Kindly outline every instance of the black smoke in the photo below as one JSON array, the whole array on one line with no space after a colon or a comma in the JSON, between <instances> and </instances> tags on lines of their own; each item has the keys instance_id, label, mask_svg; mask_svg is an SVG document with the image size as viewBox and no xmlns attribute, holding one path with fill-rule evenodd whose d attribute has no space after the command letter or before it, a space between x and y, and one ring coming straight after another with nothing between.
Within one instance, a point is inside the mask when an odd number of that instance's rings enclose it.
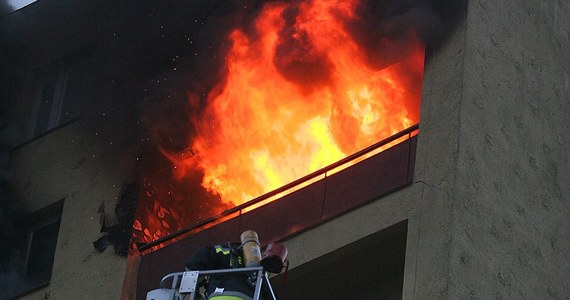
<instances>
[{"instance_id":1,"label":"black smoke","mask_svg":"<svg viewBox=\"0 0 570 300\"><path fill-rule=\"evenodd\" d=\"M24 213L23 208L16 199L9 183L12 176L10 169L10 152L19 132L10 121L10 116L14 103L14 96L19 92L23 75L19 70L20 58L18 52L5 43L0 43L0 91L0 229L0 289L6 297L15 293L22 278L22 271L24 267L25 239L26 234L23 217ZM12 12L13 8L4 0L0 0L0 20Z\"/></svg>"},{"instance_id":2,"label":"black smoke","mask_svg":"<svg viewBox=\"0 0 570 300\"><path fill-rule=\"evenodd\" d=\"M285 25L278 34L279 37L275 51L274 64L284 78L294 83L308 91L314 88L327 84L330 80L330 74L331 64L325 53L319 53L314 47L306 31L295 26L301 8L297 6L291 6L282 13Z\"/></svg>"},{"instance_id":3,"label":"black smoke","mask_svg":"<svg viewBox=\"0 0 570 300\"><path fill-rule=\"evenodd\" d=\"M5 16L9 14L13 11L13 8L8 4L7 0L0 0L0 18Z\"/></svg>"},{"instance_id":4,"label":"black smoke","mask_svg":"<svg viewBox=\"0 0 570 300\"><path fill-rule=\"evenodd\" d=\"M15 97L20 92L22 80L24 76L20 70L21 57L17 50L6 44L3 37L0 46L0 90L0 282L1 298L13 296L19 290L23 277L23 271L25 258L26 234L24 218L24 208L20 205L11 188L9 182L13 176L10 169L11 158L10 151L20 133L10 119ZM0 0L0 19L10 14L14 10L6 1Z\"/></svg>"},{"instance_id":5,"label":"black smoke","mask_svg":"<svg viewBox=\"0 0 570 300\"><path fill-rule=\"evenodd\" d=\"M126 78L145 81L143 97L136 103L144 133L143 140L150 142L143 144L141 159L141 189L137 211L137 219L143 219L145 214L156 214L157 204L177 213L177 220L183 219L191 223L211 216L214 208L225 207L217 195L210 194L201 187L202 174L198 171L178 180L173 180L175 170L161 152L193 154L186 148L195 134L193 120L199 116L215 86L224 80L227 70L224 58L231 45L229 33L237 27L253 34L252 23L258 13L263 2L256 0L200 0L171 2L143 1L132 7L124 7L119 14L117 38L112 39L111 52L121 66L118 71L129 70ZM171 214L167 214L164 220L171 227L162 229L161 235L173 232L180 226Z\"/></svg>"},{"instance_id":6,"label":"black smoke","mask_svg":"<svg viewBox=\"0 0 570 300\"><path fill-rule=\"evenodd\" d=\"M0 289L7 294L15 291L17 282L20 278L23 269L26 238L24 215L24 207L18 202L14 192L9 183L13 176L11 169L11 149L18 141L22 133L12 121L12 117L16 98L22 90L22 84L25 78L22 68L22 50L14 47L9 36L1 35L0 42L0 172ZM0 0L0 22L4 22L4 18L9 18L14 9L6 0Z\"/></svg>"},{"instance_id":7,"label":"black smoke","mask_svg":"<svg viewBox=\"0 0 570 300\"><path fill-rule=\"evenodd\" d=\"M22 281L25 255L26 241L26 234L24 217L24 210L17 200L9 184L12 175L10 171L10 146L13 141L14 134L17 130L8 125L6 121L0 121L0 286L1 294L7 297L17 292ZM0 113L0 120L7 120L7 113L4 111ZM5 299L1 295L0 299Z\"/></svg>"},{"instance_id":8,"label":"black smoke","mask_svg":"<svg viewBox=\"0 0 570 300\"><path fill-rule=\"evenodd\" d=\"M144 99L137 104L141 113L141 121L147 128L154 143L170 151L183 151L188 141L195 133L191 121L205 106L208 94L218 82L222 81L226 72L226 67L224 58L231 45L228 35L234 28L241 28L248 31L262 3L258 0L200 0L198 1L178 1L167 3L152 1L140 1L135 5L122 8L117 21L117 36L111 40L111 56L116 58L120 71L127 70L126 78L146 81ZM189 102L188 91L192 91L192 101Z\"/></svg>"},{"instance_id":9,"label":"black smoke","mask_svg":"<svg viewBox=\"0 0 570 300\"><path fill-rule=\"evenodd\" d=\"M225 56L231 45L228 35L233 29L241 29L253 39L257 35L251 24L265 3L274 1L249 0L245 1L228 0L204 1L179 2L176 7L148 2L138 5L135 9L128 7L120 27L124 29L118 49L129 49L127 69L136 70L136 74L154 75L156 79L152 84L144 105L142 118L149 127L154 141L167 150L183 151L195 133L193 122L201 113L209 96L216 92L213 87L224 80L226 69ZM369 64L379 70L391 65L407 56L418 39L430 49L439 47L446 39L464 14L466 0L360 0L355 12L355 18L342 20L352 39L365 51ZM309 91L328 82L330 63L324 53L318 53L311 44L306 33L294 25L303 0L283 1L291 5L281 14L286 25L279 33L279 38L275 53L274 64L284 78L295 83ZM161 78L158 71L175 70Z\"/></svg>"},{"instance_id":10,"label":"black smoke","mask_svg":"<svg viewBox=\"0 0 570 300\"><path fill-rule=\"evenodd\" d=\"M456 25L465 15L467 0L361 0L355 12L356 17L345 21L346 27L353 38L366 52L369 63L379 69L392 65L408 55L418 38L430 49L439 47L453 31Z\"/></svg>"},{"instance_id":11,"label":"black smoke","mask_svg":"<svg viewBox=\"0 0 570 300\"><path fill-rule=\"evenodd\" d=\"M9 110L13 107L14 101L14 97L20 92L22 83L24 76L22 69L22 49L17 48L13 39L11 39L12 35L8 34L3 29L0 33L0 118L0 131L6 126L9 116ZM6 0L0 0L0 26L4 26L4 19L11 17L7 15L13 11L13 9ZM4 133L4 141L11 137L6 137L6 133Z\"/></svg>"}]
</instances>

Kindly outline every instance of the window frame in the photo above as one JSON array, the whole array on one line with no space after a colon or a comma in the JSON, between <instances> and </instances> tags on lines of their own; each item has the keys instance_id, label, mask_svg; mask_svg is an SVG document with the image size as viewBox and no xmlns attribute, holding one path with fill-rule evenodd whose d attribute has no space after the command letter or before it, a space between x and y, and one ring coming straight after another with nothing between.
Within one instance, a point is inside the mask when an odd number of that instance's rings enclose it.
<instances>
[{"instance_id":1,"label":"window frame","mask_svg":"<svg viewBox=\"0 0 570 300\"><path fill-rule=\"evenodd\" d=\"M17 297L28 293L48 285L51 281L53 273L53 266L55 259L61 226L61 222L63 214L64 199L61 199L28 215L26 218L27 235L24 265L21 270L22 274L19 290L17 293ZM32 246L34 242L34 233L53 225L55 223L57 223L57 233L50 242L53 243L53 255L50 255L49 259L51 260L49 267L48 275L35 282L36 279L30 278L30 270L31 255L38 254L33 252Z\"/></svg>"},{"instance_id":2,"label":"window frame","mask_svg":"<svg viewBox=\"0 0 570 300\"><path fill-rule=\"evenodd\" d=\"M67 93L69 88L70 74L86 66L90 65L95 66L96 60L91 49L89 47L85 49L80 49L63 56L42 67L36 69L36 76L35 91L33 95L33 104L30 112L31 118L29 123L28 136L30 140L33 140L74 121L81 118L85 112L85 110L77 115L62 121L62 114L65 108L65 102ZM44 90L49 83L55 80L55 88L50 99L52 103L47 114L47 121L38 129L40 120ZM85 99L83 105L88 103ZM86 80L92 80L87 77Z\"/></svg>"}]
</instances>

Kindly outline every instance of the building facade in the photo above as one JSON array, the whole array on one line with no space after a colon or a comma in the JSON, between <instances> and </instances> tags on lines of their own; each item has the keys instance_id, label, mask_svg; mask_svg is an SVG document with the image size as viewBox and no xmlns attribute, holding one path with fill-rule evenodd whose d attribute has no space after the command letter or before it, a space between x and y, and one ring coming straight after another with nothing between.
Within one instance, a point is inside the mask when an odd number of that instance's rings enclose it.
<instances>
[{"instance_id":1,"label":"building facade","mask_svg":"<svg viewBox=\"0 0 570 300\"><path fill-rule=\"evenodd\" d=\"M274 286L283 299L314 299L340 295L344 298L383 299L569 299L570 288L570 218L569 179L570 81L570 5L561 1L546 2L522 0L507 3L470 0L459 13L461 17L444 42L426 51L419 130L411 181L355 207L278 239L289 248L290 268L287 281L276 275ZM100 253L92 244L102 236L100 218L116 224L115 208L124 194L123 187L134 181L143 148L148 147L136 110L149 82L169 73L175 42L161 41L155 45L131 33L128 26L149 26L144 35L155 41L163 35L129 12L131 6L106 3L43 0L1 19L0 23L7 60L3 64L12 68L20 65L17 90L9 94L10 113L5 124L14 124L10 152L9 185L14 199L21 203L25 214L54 225L58 232L53 252L53 266L48 280L14 293L19 299L118 298L144 299L144 291L154 288L140 278L153 270L142 255L140 264L115 254L110 248ZM159 17L150 24L158 25L173 10L141 2L139 10ZM192 240L192 236L150 254L168 251ZM43 227L27 222L27 233ZM152 56L167 53L163 61ZM146 49L124 47L132 43ZM353 190L337 192L353 196Z\"/></svg>"}]
</instances>

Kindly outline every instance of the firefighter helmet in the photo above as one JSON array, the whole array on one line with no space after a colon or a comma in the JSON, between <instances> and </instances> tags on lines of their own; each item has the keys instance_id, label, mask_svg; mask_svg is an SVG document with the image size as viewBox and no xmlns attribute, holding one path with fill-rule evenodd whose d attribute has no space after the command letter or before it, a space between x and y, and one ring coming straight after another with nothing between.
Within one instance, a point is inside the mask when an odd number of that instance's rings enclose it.
<instances>
[{"instance_id":1,"label":"firefighter helmet","mask_svg":"<svg viewBox=\"0 0 570 300\"><path fill-rule=\"evenodd\" d=\"M287 260L287 256L288 252L287 248L283 244L277 243L269 243L263 251L261 263L265 270L269 272L277 274L281 272L283 268L284 264Z\"/></svg>"}]
</instances>

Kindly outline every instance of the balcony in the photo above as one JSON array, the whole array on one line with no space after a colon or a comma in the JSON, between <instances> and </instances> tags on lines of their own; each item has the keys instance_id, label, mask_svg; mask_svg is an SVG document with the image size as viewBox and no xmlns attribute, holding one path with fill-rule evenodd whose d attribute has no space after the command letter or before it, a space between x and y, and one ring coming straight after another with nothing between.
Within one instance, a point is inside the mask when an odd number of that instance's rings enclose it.
<instances>
[{"instance_id":1,"label":"balcony","mask_svg":"<svg viewBox=\"0 0 570 300\"><path fill-rule=\"evenodd\" d=\"M202 246L237 240L241 232L248 229L253 229L259 234L262 244L284 240L380 198L385 195L412 183L417 139L418 126L415 125L327 167L308 175L285 186L227 211L191 227L182 230L170 236L138 247L142 254L137 276L137 299L145 299L146 292L156 288L162 277L166 274L183 270L185 261Z\"/></svg>"}]
</instances>

